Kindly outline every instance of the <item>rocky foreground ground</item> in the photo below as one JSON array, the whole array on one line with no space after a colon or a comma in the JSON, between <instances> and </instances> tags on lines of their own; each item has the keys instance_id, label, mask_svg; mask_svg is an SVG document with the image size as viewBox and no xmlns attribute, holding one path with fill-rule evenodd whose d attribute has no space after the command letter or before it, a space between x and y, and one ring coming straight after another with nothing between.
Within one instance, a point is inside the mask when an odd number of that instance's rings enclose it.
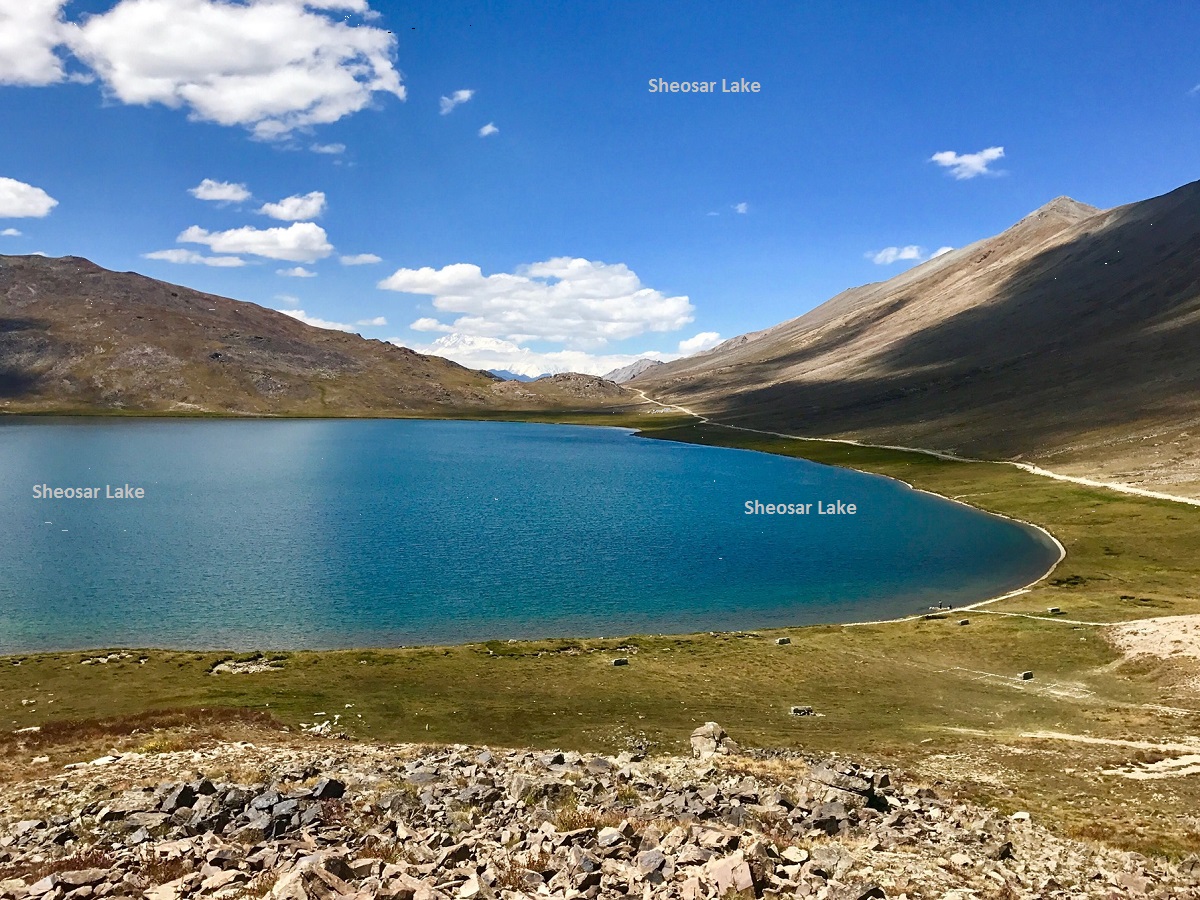
<instances>
[{"instance_id":1,"label":"rocky foreground ground","mask_svg":"<svg viewBox=\"0 0 1200 900\"><path fill-rule=\"evenodd\" d=\"M69 767L53 778L0 786L0 896L6 900L87 900L100 897L227 898L418 900L533 897L652 898L804 897L855 900L874 898L1200 898L1200 860L1169 862L1055 837L1023 814L1009 816L942 797L933 789L841 761L739 751L718 726L710 723L695 731L692 758L609 757L558 752L366 745L311 738L285 746L226 743L203 750L107 757Z\"/></svg>"}]
</instances>

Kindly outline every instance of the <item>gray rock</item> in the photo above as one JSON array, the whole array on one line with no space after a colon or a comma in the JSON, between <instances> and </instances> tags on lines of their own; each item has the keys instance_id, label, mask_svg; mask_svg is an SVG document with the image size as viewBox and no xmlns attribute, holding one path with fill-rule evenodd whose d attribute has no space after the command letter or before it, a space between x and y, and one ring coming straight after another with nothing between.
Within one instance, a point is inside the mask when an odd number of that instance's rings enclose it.
<instances>
[{"instance_id":1,"label":"gray rock","mask_svg":"<svg viewBox=\"0 0 1200 900\"><path fill-rule=\"evenodd\" d=\"M732 753L738 750L737 744L729 738L725 731L718 723L708 722L694 730L690 738L690 742L694 757L701 760L710 758L715 755Z\"/></svg>"},{"instance_id":2,"label":"gray rock","mask_svg":"<svg viewBox=\"0 0 1200 900\"><path fill-rule=\"evenodd\" d=\"M311 795L314 799L323 801L328 800L339 799L344 796L346 787L344 783L336 779L323 778L316 783L312 789Z\"/></svg>"}]
</instances>

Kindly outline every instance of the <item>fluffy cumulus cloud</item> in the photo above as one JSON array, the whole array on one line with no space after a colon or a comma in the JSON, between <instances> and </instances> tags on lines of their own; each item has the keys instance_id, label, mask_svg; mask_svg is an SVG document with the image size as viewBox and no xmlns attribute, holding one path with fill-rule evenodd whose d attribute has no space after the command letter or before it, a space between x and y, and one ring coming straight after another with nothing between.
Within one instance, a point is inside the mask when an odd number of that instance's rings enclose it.
<instances>
[{"instance_id":1,"label":"fluffy cumulus cloud","mask_svg":"<svg viewBox=\"0 0 1200 900\"><path fill-rule=\"evenodd\" d=\"M992 146L975 153L959 154L953 151L943 151L933 154L930 161L948 170L949 174L957 180L967 180L983 175L999 174L990 165L1005 156L1004 147Z\"/></svg>"},{"instance_id":2,"label":"fluffy cumulus cloud","mask_svg":"<svg viewBox=\"0 0 1200 900\"><path fill-rule=\"evenodd\" d=\"M478 132L479 137L487 137L499 133L499 128L492 122L490 122L480 128Z\"/></svg>"},{"instance_id":3,"label":"fluffy cumulus cloud","mask_svg":"<svg viewBox=\"0 0 1200 900\"><path fill-rule=\"evenodd\" d=\"M285 268L276 270L276 274L284 277L301 278L312 278L317 276L317 273L302 266L294 266L296 267Z\"/></svg>"},{"instance_id":4,"label":"fluffy cumulus cloud","mask_svg":"<svg viewBox=\"0 0 1200 900\"><path fill-rule=\"evenodd\" d=\"M278 309L277 311L312 326L329 330L335 330L352 333L357 331L360 327L382 327L387 325L387 319L382 316L360 320L353 324L331 321L308 315L303 309ZM281 296L276 298L289 303L296 298Z\"/></svg>"},{"instance_id":5,"label":"fluffy cumulus cloud","mask_svg":"<svg viewBox=\"0 0 1200 900\"><path fill-rule=\"evenodd\" d=\"M382 262L382 258L374 254L368 253L361 253L363 254L343 255L339 258L340 263L345 266L356 266L376 264Z\"/></svg>"},{"instance_id":6,"label":"fluffy cumulus cloud","mask_svg":"<svg viewBox=\"0 0 1200 900\"><path fill-rule=\"evenodd\" d=\"M722 341L718 332L701 332L691 338L680 341L678 347L680 355L689 355L713 348Z\"/></svg>"},{"instance_id":7,"label":"fluffy cumulus cloud","mask_svg":"<svg viewBox=\"0 0 1200 900\"><path fill-rule=\"evenodd\" d=\"M329 144L314 143L310 147L311 152L326 155L339 155L344 153L346 149L346 145L341 143L327 143Z\"/></svg>"},{"instance_id":8,"label":"fluffy cumulus cloud","mask_svg":"<svg viewBox=\"0 0 1200 900\"><path fill-rule=\"evenodd\" d=\"M65 78L63 63L57 51L66 31L60 14L64 0L3 0L0 4L0 84L39 86L59 82Z\"/></svg>"},{"instance_id":9,"label":"fluffy cumulus cloud","mask_svg":"<svg viewBox=\"0 0 1200 900\"><path fill-rule=\"evenodd\" d=\"M579 350L557 350L540 352L503 339L451 333L427 344L406 342L395 338L392 342L425 354L441 356L473 369L504 370L530 377L567 372L601 375L644 358L666 361L677 358L679 354L667 354L653 351L637 354L593 354Z\"/></svg>"},{"instance_id":10,"label":"fluffy cumulus cloud","mask_svg":"<svg viewBox=\"0 0 1200 900\"><path fill-rule=\"evenodd\" d=\"M921 247L916 245L908 245L901 247L893 246L884 248L878 251L869 251L865 256L877 265L888 265L900 261L911 261L923 259L923 252Z\"/></svg>"},{"instance_id":11,"label":"fluffy cumulus cloud","mask_svg":"<svg viewBox=\"0 0 1200 900\"><path fill-rule=\"evenodd\" d=\"M897 246L887 247L877 251L868 251L864 256L877 265L888 265L902 261L922 262L936 258L954 250L952 246L944 246L927 255L923 247L916 245L907 245L902 247Z\"/></svg>"},{"instance_id":12,"label":"fluffy cumulus cloud","mask_svg":"<svg viewBox=\"0 0 1200 900\"><path fill-rule=\"evenodd\" d=\"M324 329L348 332L354 332L356 329L354 325L326 320L308 315L303 309L278 309L277 311L311 326Z\"/></svg>"},{"instance_id":13,"label":"fluffy cumulus cloud","mask_svg":"<svg viewBox=\"0 0 1200 900\"><path fill-rule=\"evenodd\" d=\"M747 202L740 202L733 205L732 208L736 214L747 214L749 210L749 206Z\"/></svg>"},{"instance_id":14,"label":"fluffy cumulus cloud","mask_svg":"<svg viewBox=\"0 0 1200 900\"><path fill-rule=\"evenodd\" d=\"M447 115L451 112L458 106L468 102L473 96L476 91L469 89L462 89L454 92L449 96L442 96L440 99L440 115Z\"/></svg>"},{"instance_id":15,"label":"fluffy cumulus cloud","mask_svg":"<svg viewBox=\"0 0 1200 900\"><path fill-rule=\"evenodd\" d=\"M387 30L364 23L375 16L364 0L123 0L107 11L67 23L60 18L65 0L5 0L0 5L0 83L50 84L67 78L60 55L68 51L98 77L110 97L130 105L159 104L188 111L192 119L248 128L259 138L280 138L298 129L333 122L366 108L379 93L404 98L406 92L393 62L396 39Z\"/></svg>"},{"instance_id":16,"label":"fluffy cumulus cloud","mask_svg":"<svg viewBox=\"0 0 1200 900\"><path fill-rule=\"evenodd\" d=\"M247 226L222 232L210 232L198 226L191 226L180 234L176 240L180 243L192 243L206 245L216 253L231 254L247 254L273 259L301 263L313 263L330 255L333 249L323 228L311 222L302 222L286 227L259 229Z\"/></svg>"},{"instance_id":17,"label":"fluffy cumulus cloud","mask_svg":"<svg viewBox=\"0 0 1200 900\"><path fill-rule=\"evenodd\" d=\"M11 228L0 229L0 236L7 237L22 237L22 232L15 228Z\"/></svg>"},{"instance_id":18,"label":"fluffy cumulus cloud","mask_svg":"<svg viewBox=\"0 0 1200 900\"><path fill-rule=\"evenodd\" d=\"M642 284L636 273L623 264L610 264L578 258L560 257L521 267L514 272L484 275L479 267L465 262L440 268L400 269L378 284L383 289L430 296L435 309L455 317L447 324L455 332L478 337L495 337L520 343L541 340L582 348L601 346L611 340L623 340L648 332L669 332L691 323L694 310L687 296L670 296Z\"/></svg>"},{"instance_id":19,"label":"fluffy cumulus cloud","mask_svg":"<svg viewBox=\"0 0 1200 900\"><path fill-rule=\"evenodd\" d=\"M420 317L408 326L413 330L420 332L437 332L448 333L453 332L453 327L442 323L436 319L431 317Z\"/></svg>"},{"instance_id":20,"label":"fluffy cumulus cloud","mask_svg":"<svg viewBox=\"0 0 1200 900\"><path fill-rule=\"evenodd\" d=\"M217 181L206 177L195 187L189 189L189 193L195 198L205 201L220 203L240 203L250 198L251 193L244 184Z\"/></svg>"},{"instance_id":21,"label":"fluffy cumulus cloud","mask_svg":"<svg viewBox=\"0 0 1200 900\"><path fill-rule=\"evenodd\" d=\"M186 249L177 248L151 252L143 254L144 258L152 260L169 262L175 264L195 264L226 268L241 267L245 265L245 261L236 256L208 256Z\"/></svg>"},{"instance_id":22,"label":"fluffy cumulus cloud","mask_svg":"<svg viewBox=\"0 0 1200 900\"><path fill-rule=\"evenodd\" d=\"M0 177L0 218L41 218L47 216L54 207L58 205L58 201L40 188L11 178Z\"/></svg>"},{"instance_id":23,"label":"fluffy cumulus cloud","mask_svg":"<svg viewBox=\"0 0 1200 900\"><path fill-rule=\"evenodd\" d=\"M307 221L318 217L324 212L326 205L326 198L324 192L314 191L304 195L294 195L273 203L266 203L260 208L259 212L272 218L283 221Z\"/></svg>"}]
</instances>

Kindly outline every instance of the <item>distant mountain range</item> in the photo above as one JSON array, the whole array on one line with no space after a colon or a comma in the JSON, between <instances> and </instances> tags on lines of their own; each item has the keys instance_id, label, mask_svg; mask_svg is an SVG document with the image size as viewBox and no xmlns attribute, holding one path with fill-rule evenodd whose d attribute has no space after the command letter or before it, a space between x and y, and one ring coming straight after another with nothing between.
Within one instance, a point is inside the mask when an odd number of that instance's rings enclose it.
<instances>
[{"instance_id":1,"label":"distant mountain range","mask_svg":"<svg viewBox=\"0 0 1200 900\"><path fill-rule=\"evenodd\" d=\"M642 358L624 367L613 370L602 376L605 380L620 384L629 382L656 367L664 364L660 361Z\"/></svg>"},{"instance_id":2,"label":"distant mountain range","mask_svg":"<svg viewBox=\"0 0 1200 900\"><path fill-rule=\"evenodd\" d=\"M728 423L807 436L839 437L944 450L966 455L1029 461L1059 471L1200 496L1200 181L1156 198L1104 211L1064 197L1051 201L1001 234L932 259L887 281L848 290L799 318L727 341L709 352L651 368L636 383L654 398L679 404Z\"/></svg>"},{"instance_id":3,"label":"distant mountain range","mask_svg":"<svg viewBox=\"0 0 1200 900\"><path fill-rule=\"evenodd\" d=\"M76 257L0 256L0 412L141 412L339 416L454 415L508 410L610 408L637 401L616 385L591 376L553 376L527 385L465 368L449 360L351 334L312 327L282 313L252 304L199 292L132 273L116 273Z\"/></svg>"},{"instance_id":4,"label":"distant mountain range","mask_svg":"<svg viewBox=\"0 0 1200 900\"><path fill-rule=\"evenodd\" d=\"M500 369L489 369L490 373L504 380L511 381L530 382L536 380L536 377L515 373L508 370Z\"/></svg>"}]
</instances>

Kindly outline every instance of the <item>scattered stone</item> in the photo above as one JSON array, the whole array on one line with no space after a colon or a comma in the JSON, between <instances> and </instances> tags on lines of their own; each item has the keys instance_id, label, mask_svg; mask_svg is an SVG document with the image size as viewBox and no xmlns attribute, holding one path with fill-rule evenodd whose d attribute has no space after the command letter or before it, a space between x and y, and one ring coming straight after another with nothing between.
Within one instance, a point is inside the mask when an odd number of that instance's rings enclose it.
<instances>
[{"instance_id":1,"label":"scattered stone","mask_svg":"<svg viewBox=\"0 0 1200 900\"><path fill-rule=\"evenodd\" d=\"M616 667L629 665L629 659L625 657L619 657L612 660L612 665Z\"/></svg>"},{"instance_id":2,"label":"scattered stone","mask_svg":"<svg viewBox=\"0 0 1200 900\"><path fill-rule=\"evenodd\" d=\"M790 707L790 715L795 716L811 716L815 713L811 706L799 706L795 705Z\"/></svg>"},{"instance_id":3,"label":"scattered stone","mask_svg":"<svg viewBox=\"0 0 1200 900\"><path fill-rule=\"evenodd\" d=\"M282 670L284 667L281 663L261 658L239 661L230 659L221 661L210 670L209 675L232 674L257 674Z\"/></svg>"},{"instance_id":4,"label":"scattered stone","mask_svg":"<svg viewBox=\"0 0 1200 900\"><path fill-rule=\"evenodd\" d=\"M335 900L516 900L525 895L561 900L706 900L795 897L822 900L1041 898L1168 898L1200 896L1200 857L1172 862L1057 838L1019 812L1009 818L842 759L815 759L793 751L741 751L717 723L705 723L691 735L695 759L456 747L368 745L299 739L298 747L225 743L195 751L117 757L105 768L82 767L50 780L0 784L0 900L99 900L132 896L149 900ZM252 784L220 779L216 772L263 772ZM15 822L5 810L25 811Z\"/></svg>"},{"instance_id":5,"label":"scattered stone","mask_svg":"<svg viewBox=\"0 0 1200 900\"><path fill-rule=\"evenodd\" d=\"M719 724L714 722L708 722L694 730L690 738L690 742L694 757L701 760L708 759L716 755L737 752L738 746L727 734Z\"/></svg>"},{"instance_id":6,"label":"scattered stone","mask_svg":"<svg viewBox=\"0 0 1200 900\"><path fill-rule=\"evenodd\" d=\"M780 646L789 645L791 644L791 639L788 637L780 637L775 640L775 644Z\"/></svg>"},{"instance_id":7,"label":"scattered stone","mask_svg":"<svg viewBox=\"0 0 1200 900\"><path fill-rule=\"evenodd\" d=\"M1021 680L1033 680L1033 671L1023 671L1020 675Z\"/></svg>"},{"instance_id":8,"label":"scattered stone","mask_svg":"<svg viewBox=\"0 0 1200 900\"><path fill-rule=\"evenodd\" d=\"M337 779L322 778L313 786L311 796L317 800L329 800L341 798L345 792L345 784Z\"/></svg>"}]
</instances>

